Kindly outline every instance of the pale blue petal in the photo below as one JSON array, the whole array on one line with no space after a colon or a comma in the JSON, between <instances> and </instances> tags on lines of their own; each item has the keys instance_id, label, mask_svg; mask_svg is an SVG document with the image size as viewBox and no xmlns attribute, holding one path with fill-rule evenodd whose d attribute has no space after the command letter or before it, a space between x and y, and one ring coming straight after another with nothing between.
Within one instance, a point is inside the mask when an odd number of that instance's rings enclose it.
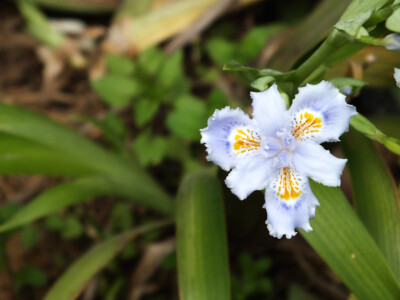
<instances>
[{"instance_id":1,"label":"pale blue petal","mask_svg":"<svg viewBox=\"0 0 400 300\"><path fill-rule=\"evenodd\" d=\"M316 85L307 84L306 86L299 89L299 93L294 98L293 103L289 110L293 122L299 119L299 115L302 113L307 112L311 113L322 120L321 128L315 128L316 132L307 133L305 139L311 139L318 143L330 141L338 141L340 136L345 132L348 131L350 119L357 114L355 107L346 103L344 95L340 93L338 89L329 82L323 81Z\"/></svg>"},{"instance_id":2,"label":"pale blue petal","mask_svg":"<svg viewBox=\"0 0 400 300\"><path fill-rule=\"evenodd\" d=\"M394 77L396 81L397 86L400 88L400 69L398 68L394 68Z\"/></svg>"},{"instance_id":3,"label":"pale blue petal","mask_svg":"<svg viewBox=\"0 0 400 300\"><path fill-rule=\"evenodd\" d=\"M294 228L300 228L308 232L312 230L309 220L315 216L315 208L319 205L318 201L310 189L307 179L304 178L305 181L302 187L302 193L295 201L291 203L280 198L272 187L266 189L265 198L265 203L264 207L267 212L267 220L266 222L270 235L280 239L283 236L289 239L297 233Z\"/></svg>"},{"instance_id":4,"label":"pale blue petal","mask_svg":"<svg viewBox=\"0 0 400 300\"><path fill-rule=\"evenodd\" d=\"M251 92L250 94L253 101L252 103L253 109L253 117L257 122L263 134L263 135L271 137L275 136L276 132L281 129L288 126L290 123L290 118L287 112L284 99L282 97L279 93L276 84L273 84L268 90L261 92Z\"/></svg>"},{"instance_id":5,"label":"pale blue petal","mask_svg":"<svg viewBox=\"0 0 400 300\"><path fill-rule=\"evenodd\" d=\"M232 141L230 139L233 130L240 127L253 127L253 122L243 111L238 108L237 109L233 109L226 107L220 110L216 110L214 114L208 119L208 126L200 131L202 136L201 142L206 145L208 154L207 159L213 162L226 171L235 166L240 159L233 151Z\"/></svg>"},{"instance_id":6,"label":"pale blue petal","mask_svg":"<svg viewBox=\"0 0 400 300\"><path fill-rule=\"evenodd\" d=\"M396 51L400 51L400 34L394 33L387 35L384 39L384 45L386 49Z\"/></svg>"},{"instance_id":7,"label":"pale blue petal","mask_svg":"<svg viewBox=\"0 0 400 300\"><path fill-rule=\"evenodd\" d=\"M346 163L348 159L341 159L334 156L327 150L325 150L322 146L310 141L305 141L298 144L293 152L292 161L294 168L306 176L311 178L315 181L328 186L340 186L340 178Z\"/></svg>"},{"instance_id":8,"label":"pale blue petal","mask_svg":"<svg viewBox=\"0 0 400 300\"><path fill-rule=\"evenodd\" d=\"M239 199L243 200L249 196L253 191L258 190L264 189L267 185L270 177L273 172L273 159L267 158L261 154L256 155L248 156L239 162L236 167L232 170L226 179L226 184Z\"/></svg>"}]
</instances>

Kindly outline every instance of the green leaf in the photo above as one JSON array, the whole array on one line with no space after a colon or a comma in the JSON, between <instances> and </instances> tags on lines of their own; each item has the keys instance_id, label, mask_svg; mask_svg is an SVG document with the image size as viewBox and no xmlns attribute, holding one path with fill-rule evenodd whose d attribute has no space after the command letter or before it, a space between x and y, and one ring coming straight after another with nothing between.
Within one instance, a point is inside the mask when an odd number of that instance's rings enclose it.
<instances>
[{"instance_id":1,"label":"green leaf","mask_svg":"<svg viewBox=\"0 0 400 300\"><path fill-rule=\"evenodd\" d=\"M158 112L160 105L160 103L154 100L145 98L141 98L134 102L134 113L135 119L134 119L137 126L142 126L149 122L156 114Z\"/></svg>"},{"instance_id":2,"label":"green leaf","mask_svg":"<svg viewBox=\"0 0 400 300\"><path fill-rule=\"evenodd\" d=\"M64 220L61 216L57 214L58 215L51 215L44 220L43 225L47 230L61 232L63 228L64 224Z\"/></svg>"},{"instance_id":3,"label":"green leaf","mask_svg":"<svg viewBox=\"0 0 400 300\"><path fill-rule=\"evenodd\" d=\"M45 15L29 0L17 0L17 4L20 11L25 20L27 27L29 33L36 39L52 48L57 48L61 46L65 39L65 37L51 26Z\"/></svg>"},{"instance_id":4,"label":"green leaf","mask_svg":"<svg viewBox=\"0 0 400 300\"><path fill-rule=\"evenodd\" d=\"M116 149L122 152L124 147L124 142L127 134L125 125L123 121L119 116L114 113L107 113L102 120L97 119L92 117L84 116L78 116L83 120L88 122L99 128L102 132L106 141Z\"/></svg>"},{"instance_id":5,"label":"green leaf","mask_svg":"<svg viewBox=\"0 0 400 300\"><path fill-rule=\"evenodd\" d=\"M317 300L317 298L310 294L309 293L309 292L304 290L303 288L296 284L291 284L289 288L288 299L289 300Z\"/></svg>"},{"instance_id":6,"label":"green leaf","mask_svg":"<svg viewBox=\"0 0 400 300\"><path fill-rule=\"evenodd\" d=\"M224 91L218 88L214 88L209 95L207 99L206 106L207 104L207 110L206 115L209 116L213 114L216 109L221 109L229 105L228 99L226 93L225 95Z\"/></svg>"},{"instance_id":7,"label":"green leaf","mask_svg":"<svg viewBox=\"0 0 400 300\"><path fill-rule=\"evenodd\" d=\"M400 155L400 142L397 138L388 137L377 128L366 118L360 114L358 114L352 118L349 124L358 131L362 133L369 138L377 141L381 143L389 150L399 155Z\"/></svg>"},{"instance_id":8,"label":"green leaf","mask_svg":"<svg viewBox=\"0 0 400 300\"><path fill-rule=\"evenodd\" d=\"M182 65L183 56L181 51L177 51L170 55L171 56L166 56L160 69L158 70L156 86L161 89L166 89L173 85L177 81L182 77L183 63Z\"/></svg>"},{"instance_id":9,"label":"green leaf","mask_svg":"<svg viewBox=\"0 0 400 300\"><path fill-rule=\"evenodd\" d=\"M211 299L226 300L230 299L229 269L225 220L222 191L218 180L208 171L203 170L186 177L183 181L179 190L176 206L177 248L179 291L181 300Z\"/></svg>"},{"instance_id":10,"label":"green leaf","mask_svg":"<svg viewBox=\"0 0 400 300\"><path fill-rule=\"evenodd\" d=\"M83 162L75 155L56 150L28 139L18 137L13 135L1 133L1 128L0 131L0 174L29 174L36 173L52 175L77 176L91 174L98 172L95 166L91 166L89 161Z\"/></svg>"},{"instance_id":11,"label":"green leaf","mask_svg":"<svg viewBox=\"0 0 400 300\"><path fill-rule=\"evenodd\" d=\"M27 146L32 142L32 147L41 155L33 155L34 160L31 164L41 164L46 155L50 155L49 162L59 164L71 172L73 168L84 170L78 174L97 173L115 169L118 164L116 157L112 155L82 136L62 125L52 121L44 116L37 114L25 109L10 105L0 104L0 133L8 134L9 141L14 141L9 150L1 152L5 155L8 154L8 159L12 160L14 159L12 150L18 150L18 147ZM28 151L21 149L18 157L25 158L22 154L29 155ZM68 164L73 164L73 167L68 168ZM7 143L1 145L7 147ZM58 174L63 173L62 169ZM64 159L67 163L62 163ZM8 161L4 158L4 162ZM28 171L30 166L27 166ZM51 166L46 167L51 169Z\"/></svg>"},{"instance_id":12,"label":"green leaf","mask_svg":"<svg viewBox=\"0 0 400 300\"><path fill-rule=\"evenodd\" d=\"M227 71L238 72L242 75L244 79L250 83L256 80L257 78L262 77L269 76L274 78L278 80L282 80L290 75L290 73L283 74L283 73L277 70L269 69L260 69L244 66L235 61L230 61L230 62L224 65L223 70Z\"/></svg>"},{"instance_id":13,"label":"green leaf","mask_svg":"<svg viewBox=\"0 0 400 300\"><path fill-rule=\"evenodd\" d=\"M35 157L35 161L29 162L24 155L19 157L29 163L25 170L19 159L17 163L18 173L37 171L41 166L45 157L47 171L51 171L57 174L68 174L79 175L98 174L106 176L110 184L114 185L114 190L117 194L154 208L165 213L170 213L172 209L170 198L160 186L144 171L108 152L73 131L42 116L15 106L0 104L0 133L6 133L30 141L40 145L41 155ZM14 152L4 152L4 162L13 159ZM50 155L50 161L46 161L46 153ZM64 169L59 169L60 165L70 173L64 173ZM16 172L16 166L14 165L12 171ZM3 166L0 164L0 173ZM13 149L19 149L15 145ZM53 167L50 162L55 163ZM0 154L2 150L0 146ZM33 164L34 168L29 164Z\"/></svg>"},{"instance_id":14,"label":"green leaf","mask_svg":"<svg viewBox=\"0 0 400 300\"><path fill-rule=\"evenodd\" d=\"M395 32L400 33L400 8L399 8L395 10L391 16L387 19L385 24L387 29L388 29Z\"/></svg>"},{"instance_id":15,"label":"green leaf","mask_svg":"<svg viewBox=\"0 0 400 300\"><path fill-rule=\"evenodd\" d=\"M263 48L267 42L272 36L277 34L283 30L285 26L281 24L272 24L265 26L254 27L247 33L238 46L234 45L234 48L238 48L238 55L229 59L239 59L236 57L240 57L240 62L247 63L257 58L260 54ZM230 60L226 60L224 63L228 62Z\"/></svg>"},{"instance_id":16,"label":"green leaf","mask_svg":"<svg viewBox=\"0 0 400 300\"><path fill-rule=\"evenodd\" d=\"M118 203L113 207L110 218L110 222L113 229L119 231L123 230L127 230L132 227L133 223L133 214L129 206L125 203Z\"/></svg>"},{"instance_id":17,"label":"green leaf","mask_svg":"<svg viewBox=\"0 0 400 300\"><path fill-rule=\"evenodd\" d=\"M247 82L251 83L259 77L263 76L260 71L259 69L244 66L235 61L230 61L223 66L223 70L227 71L236 72L241 72L239 73Z\"/></svg>"},{"instance_id":18,"label":"green leaf","mask_svg":"<svg viewBox=\"0 0 400 300\"><path fill-rule=\"evenodd\" d=\"M294 26L293 30L287 36L274 55L269 61L268 67L274 68L285 71L290 70L301 57L305 55L311 49L317 45L325 37L329 34L335 24L351 1L352 0L324 0L319 2L315 9L303 20Z\"/></svg>"},{"instance_id":19,"label":"green leaf","mask_svg":"<svg viewBox=\"0 0 400 300\"><path fill-rule=\"evenodd\" d=\"M18 211L21 207L21 205L17 203L13 203L6 203L0 206L0 222L3 222L7 220L16 213L18 212Z\"/></svg>"},{"instance_id":20,"label":"green leaf","mask_svg":"<svg viewBox=\"0 0 400 300\"><path fill-rule=\"evenodd\" d=\"M345 32L352 37L358 37L358 34L361 29L363 24L371 17L374 11L374 9L369 9L366 11L358 14L352 17L346 18L341 18L341 20L334 27Z\"/></svg>"},{"instance_id":21,"label":"green leaf","mask_svg":"<svg viewBox=\"0 0 400 300\"><path fill-rule=\"evenodd\" d=\"M234 59L235 59L235 49L236 45L233 43L224 39L220 38L212 38L207 44L207 49L208 53L213 61L217 64L219 65L223 65L228 62Z\"/></svg>"},{"instance_id":22,"label":"green leaf","mask_svg":"<svg viewBox=\"0 0 400 300\"><path fill-rule=\"evenodd\" d=\"M339 89L345 86L361 88L367 84L367 82L354 78L348 77L344 77L340 78L335 78L329 81Z\"/></svg>"},{"instance_id":23,"label":"green leaf","mask_svg":"<svg viewBox=\"0 0 400 300\"><path fill-rule=\"evenodd\" d=\"M269 85L275 81L274 77L270 76L265 76L257 79L251 83L251 87L260 91L265 91L267 88L268 90Z\"/></svg>"},{"instance_id":24,"label":"green leaf","mask_svg":"<svg viewBox=\"0 0 400 300\"><path fill-rule=\"evenodd\" d=\"M371 121L384 132L393 137L399 140L400 140L400 114L389 114L391 115L384 114L386 115L372 116L370 117Z\"/></svg>"},{"instance_id":25,"label":"green leaf","mask_svg":"<svg viewBox=\"0 0 400 300\"><path fill-rule=\"evenodd\" d=\"M370 10L377 11L380 9L392 0L367 0L369 1L361 0L353 0L343 14L340 20L345 20L353 18L363 14L370 11Z\"/></svg>"},{"instance_id":26,"label":"green leaf","mask_svg":"<svg viewBox=\"0 0 400 300\"><path fill-rule=\"evenodd\" d=\"M72 182L58 185L47 190L37 197L32 200L15 214L5 223L0 226L0 233L31 222L39 218L46 216L63 208L89 199L97 196L113 194L109 181L105 178L99 177L89 177L87 178L82 178Z\"/></svg>"},{"instance_id":27,"label":"green leaf","mask_svg":"<svg viewBox=\"0 0 400 300\"><path fill-rule=\"evenodd\" d=\"M207 45L207 51L213 61L219 65L223 65L232 60L236 60L243 64L255 59L259 55L269 38L281 31L285 27L280 24L271 24L273 25L254 27L238 42L234 43L225 39L219 38L214 38L209 41Z\"/></svg>"},{"instance_id":28,"label":"green leaf","mask_svg":"<svg viewBox=\"0 0 400 300\"><path fill-rule=\"evenodd\" d=\"M77 238L81 236L83 232L83 228L80 222L75 216L72 215L67 217L64 221L64 225L62 231L61 231L63 239L67 240L69 239L73 239Z\"/></svg>"},{"instance_id":29,"label":"green leaf","mask_svg":"<svg viewBox=\"0 0 400 300\"><path fill-rule=\"evenodd\" d=\"M382 252L392 270L400 281L400 258L399 254L400 244L400 217L398 204L400 200L397 193L394 181L389 172L387 167L370 141L357 132L352 131L350 135L347 135L345 140L342 144L345 155L349 158L348 165L352 182L355 204L358 215Z\"/></svg>"},{"instance_id":30,"label":"green leaf","mask_svg":"<svg viewBox=\"0 0 400 300\"><path fill-rule=\"evenodd\" d=\"M140 164L144 167L160 163L162 159L166 156L167 152L168 145L167 141L164 137L158 136L155 137L151 136L150 132L146 131L137 137L134 142L134 150L138 160Z\"/></svg>"},{"instance_id":31,"label":"green leaf","mask_svg":"<svg viewBox=\"0 0 400 300\"><path fill-rule=\"evenodd\" d=\"M42 287L46 285L47 281L46 275L39 269L32 267L23 267L17 272L14 278L15 282L16 289L19 290L26 286L35 287Z\"/></svg>"},{"instance_id":32,"label":"green leaf","mask_svg":"<svg viewBox=\"0 0 400 300\"><path fill-rule=\"evenodd\" d=\"M21 230L21 244L22 248L26 250L30 249L35 246L40 236L40 232L35 228L32 226L27 226Z\"/></svg>"},{"instance_id":33,"label":"green leaf","mask_svg":"<svg viewBox=\"0 0 400 300\"><path fill-rule=\"evenodd\" d=\"M155 229L169 224L169 221L161 221L159 222L143 226L129 231L116 236L111 237L95 246L87 252L71 265L66 271L56 282L47 293L43 300L68 300L75 299L78 297L84 286L92 277L109 263L122 249L125 244L135 238L139 235Z\"/></svg>"},{"instance_id":34,"label":"green leaf","mask_svg":"<svg viewBox=\"0 0 400 300\"><path fill-rule=\"evenodd\" d=\"M133 78L115 74L109 74L92 82L93 89L99 94L99 96L110 105L114 107L123 107L129 104L132 97L136 96L140 94L142 90L141 83Z\"/></svg>"},{"instance_id":35,"label":"green leaf","mask_svg":"<svg viewBox=\"0 0 400 300\"><path fill-rule=\"evenodd\" d=\"M147 49L138 56L138 62L141 69L142 70L143 70L146 75L151 76L155 74L158 70L165 59L165 54L159 49L155 47L152 47Z\"/></svg>"},{"instance_id":36,"label":"green leaf","mask_svg":"<svg viewBox=\"0 0 400 300\"><path fill-rule=\"evenodd\" d=\"M107 54L105 58L105 62L108 72L113 73L119 75L123 75L128 76L133 74L135 70L135 66L134 62L130 58L118 55L111 54Z\"/></svg>"},{"instance_id":37,"label":"green leaf","mask_svg":"<svg viewBox=\"0 0 400 300\"><path fill-rule=\"evenodd\" d=\"M208 117L206 114L206 104L202 101L193 96L189 95L185 95L176 100L175 106L175 110L170 113L167 118L166 123L169 129L175 134L180 137L189 139L195 141L200 141L200 129L206 126L206 121Z\"/></svg>"},{"instance_id":38,"label":"green leaf","mask_svg":"<svg viewBox=\"0 0 400 300\"><path fill-rule=\"evenodd\" d=\"M373 300L380 299L391 300L400 299L400 286L394 275L376 244L360 220L339 188L326 187L316 183L310 182L312 190L319 201L320 205L316 211L316 218L310 221L313 231L307 233L301 230L300 231L304 237L337 275L359 299L368 300Z\"/></svg>"}]
</instances>

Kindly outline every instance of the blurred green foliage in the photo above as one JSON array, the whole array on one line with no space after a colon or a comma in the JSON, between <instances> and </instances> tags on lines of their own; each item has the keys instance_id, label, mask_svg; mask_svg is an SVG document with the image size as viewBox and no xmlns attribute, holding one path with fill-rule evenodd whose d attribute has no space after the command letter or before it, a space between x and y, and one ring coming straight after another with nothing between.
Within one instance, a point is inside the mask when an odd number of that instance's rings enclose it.
<instances>
[{"instance_id":1,"label":"blurred green foliage","mask_svg":"<svg viewBox=\"0 0 400 300\"><path fill-rule=\"evenodd\" d=\"M163 236L162 228L171 222L155 222L159 215L147 212L147 207L177 219L177 253L170 254L161 263L162 270L179 272L180 292L185 295L217 295L218 299L230 299L229 281L231 280L232 299L241 300L253 297L268 297L274 287L268 273L272 263L269 257L254 258L250 253L241 252L234 263L238 270L230 278L222 193L218 178L210 171L200 171L181 182L183 176L204 168L204 153L199 151L200 129L207 126L207 119L216 109L246 105L227 96L226 86L235 80L222 74L221 66L240 75L252 88L262 92L276 82L288 105L298 87L324 79L328 69L349 57L367 44L381 45L381 36L389 31L399 32L399 1L379 0L355 1L345 10L349 0L322 1L314 13L297 27L270 62L277 69L248 67L257 65L265 45L287 28L287 24L277 23L253 27L239 36L232 26L223 22L219 30L209 31L204 43L195 42L190 57L180 50L168 55L156 46L139 53L135 59L113 54L104 55L105 75L90 82L106 108L104 116L98 119L82 116L83 120L98 127L108 150L53 122L30 112L3 104L0 108L0 174L35 173L75 178L50 188L23 206L11 203L0 207L0 269L9 271L6 253L6 239L14 233L19 234L21 245L25 250L34 249L45 235L52 234L63 240L90 238L96 244L71 265L61 252L54 253L53 262L66 270L48 291L45 299L69 299L78 295L89 280L103 268L107 271L98 277L98 289L105 300L119 299L129 285L123 270L125 260L139 259L140 247L134 240L140 234L144 243L158 242ZM306 239L353 292L361 298L374 299L382 295L387 299L396 299L400 289L392 270L399 271L396 247L398 227L378 232L396 222L396 208L398 198L384 164L377 159L369 166L377 178L357 176L369 157L378 157L370 144L350 166L357 205L360 209L357 217L341 190L312 186L321 203L316 219L312 221L314 232L303 234ZM26 1L19 2L22 15L28 20L27 27L33 36L56 49L65 38L51 28L44 14ZM378 141L396 154L400 153L400 140L385 135L367 118L358 114L350 124L367 137ZM16 291L31 287L45 287L49 281L44 271L35 267L25 266L12 274ZM69 206L100 196L115 196L105 219L99 222L87 208ZM349 97L357 94L368 82L351 77L337 77L329 80ZM303 14L310 1L300 1L281 11L283 19L292 21ZM371 188L380 178L389 186L384 193L361 193L363 179ZM311 295L291 284L289 300L311 299ZM176 215L170 193L180 185ZM157 167L156 178L168 178L160 184L149 176L150 167ZM349 155L358 156L357 148ZM43 216L43 222L32 223ZM343 10L344 14L333 28ZM159 294L157 299L167 299Z\"/></svg>"},{"instance_id":2,"label":"blurred green foliage","mask_svg":"<svg viewBox=\"0 0 400 300\"><path fill-rule=\"evenodd\" d=\"M269 39L283 30L287 26L280 24L275 24L271 25L255 27L248 31L244 37L239 41L234 41L220 37L211 38L206 45L208 53L214 62L218 65L222 66L232 60L234 60L242 64L247 64L258 57Z\"/></svg>"},{"instance_id":3,"label":"blurred green foliage","mask_svg":"<svg viewBox=\"0 0 400 300\"><path fill-rule=\"evenodd\" d=\"M237 275L231 277L232 283L232 300L245 300L255 296L258 298L267 298L272 289L272 283L266 273L270 268L272 263L270 258L266 257L262 257L257 259L253 258L251 254L244 252L238 256L238 266L240 270Z\"/></svg>"}]
</instances>

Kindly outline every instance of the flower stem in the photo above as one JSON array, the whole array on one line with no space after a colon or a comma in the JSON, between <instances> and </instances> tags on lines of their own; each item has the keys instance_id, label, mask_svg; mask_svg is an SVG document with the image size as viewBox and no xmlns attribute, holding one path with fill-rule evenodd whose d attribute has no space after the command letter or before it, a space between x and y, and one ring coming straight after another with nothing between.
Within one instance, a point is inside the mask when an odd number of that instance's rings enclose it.
<instances>
[{"instance_id":1,"label":"flower stem","mask_svg":"<svg viewBox=\"0 0 400 300\"><path fill-rule=\"evenodd\" d=\"M297 69L293 73L291 77L292 82L294 83L296 87L305 84L307 79L314 77L313 74L315 72L321 72L321 68L326 68L327 59L331 55L340 47L349 42L345 35L338 30L334 29L328 37L314 53ZM343 57L343 61L346 57Z\"/></svg>"}]
</instances>

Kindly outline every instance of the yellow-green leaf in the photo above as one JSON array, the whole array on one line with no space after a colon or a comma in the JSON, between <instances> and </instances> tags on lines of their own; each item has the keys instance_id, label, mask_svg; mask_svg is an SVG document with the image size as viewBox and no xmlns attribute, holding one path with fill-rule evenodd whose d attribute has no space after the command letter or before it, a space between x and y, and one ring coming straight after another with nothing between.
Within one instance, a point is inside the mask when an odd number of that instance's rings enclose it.
<instances>
[{"instance_id":1,"label":"yellow-green leaf","mask_svg":"<svg viewBox=\"0 0 400 300\"><path fill-rule=\"evenodd\" d=\"M28 223L66 207L89 199L97 196L104 195L115 194L116 191L113 192L110 184L110 181L102 177L90 177L86 178L80 178L75 181L58 185L47 190L27 204L14 215L5 223L0 226L0 233Z\"/></svg>"},{"instance_id":2,"label":"yellow-green leaf","mask_svg":"<svg viewBox=\"0 0 400 300\"><path fill-rule=\"evenodd\" d=\"M301 231L304 237L325 261L330 267L359 299L368 300L384 299L387 300L395 300L400 299L400 286L384 257L371 236L366 229L339 188L326 187L316 183L311 182L312 189L320 204L316 211L316 218L310 221L314 230L308 233Z\"/></svg>"},{"instance_id":3,"label":"yellow-green leaf","mask_svg":"<svg viewBox=\"0 0 400 300\"><path fill-rule=\"evenodd\" d=\"M393 12L393 13L386 21L386 28L392 31L400 33L400 9L398 9Z\"/></svg>"},{"instance_id":4,"label":"yellow-green leaf","mask_svg":"<svg viewBox=\"0 0 400 300\"><path fill-rule=\"evenodd\" d=\"M58 279L45 296L44 300L68 300L75 299L78 297L84 286L92 277L109 263L122 249L125 244L139 235L166 225L170 224L170 221L161 221L159 222L143 226L112 237L98 244L87 252L71 265L63 275Z\"/></svg>"},{"instance_id":5,"label":"yellow-green leaf","mask_svg":"<svg viewBox=\"0 0 400 300\"><path fill-rule=\"evenodd\" d=\"M218 180L208 171L202 170L185 178L179 190L176 209L178 274L180 295L180 300L230 300L229 272L226 231L222 191Z\"/></svg>"},{"instance_id":6,"label":"yellow-green leaf","mask_svg":"<svg viewBox=\"0 0 400 300\"><path fill-rule=\"evenodd\" d=\"M371 122L366 118L360 114L358 114L351 119L350 123L353 128L362 133L369 138L377 141L381 143L389 150L399 155L400 155L400 140L392 137L387 136L383 133Z\"/></svg>"},{"instance_id":7,"label":"yellow-green leaf","mask_svg":"<svg viewBox=\"0 0 400 300\"><path fill-rule=\"evenodd\" d=\"M343 143L343 149L349 160L348 165L350 172L352 182L355 205L357 213L368 230L385 257L397 278L400 280L400 230L399 197L393 179L383 161L370 141L357 132L353 131L347 135Z\"/></svg>"}]
</instances>

